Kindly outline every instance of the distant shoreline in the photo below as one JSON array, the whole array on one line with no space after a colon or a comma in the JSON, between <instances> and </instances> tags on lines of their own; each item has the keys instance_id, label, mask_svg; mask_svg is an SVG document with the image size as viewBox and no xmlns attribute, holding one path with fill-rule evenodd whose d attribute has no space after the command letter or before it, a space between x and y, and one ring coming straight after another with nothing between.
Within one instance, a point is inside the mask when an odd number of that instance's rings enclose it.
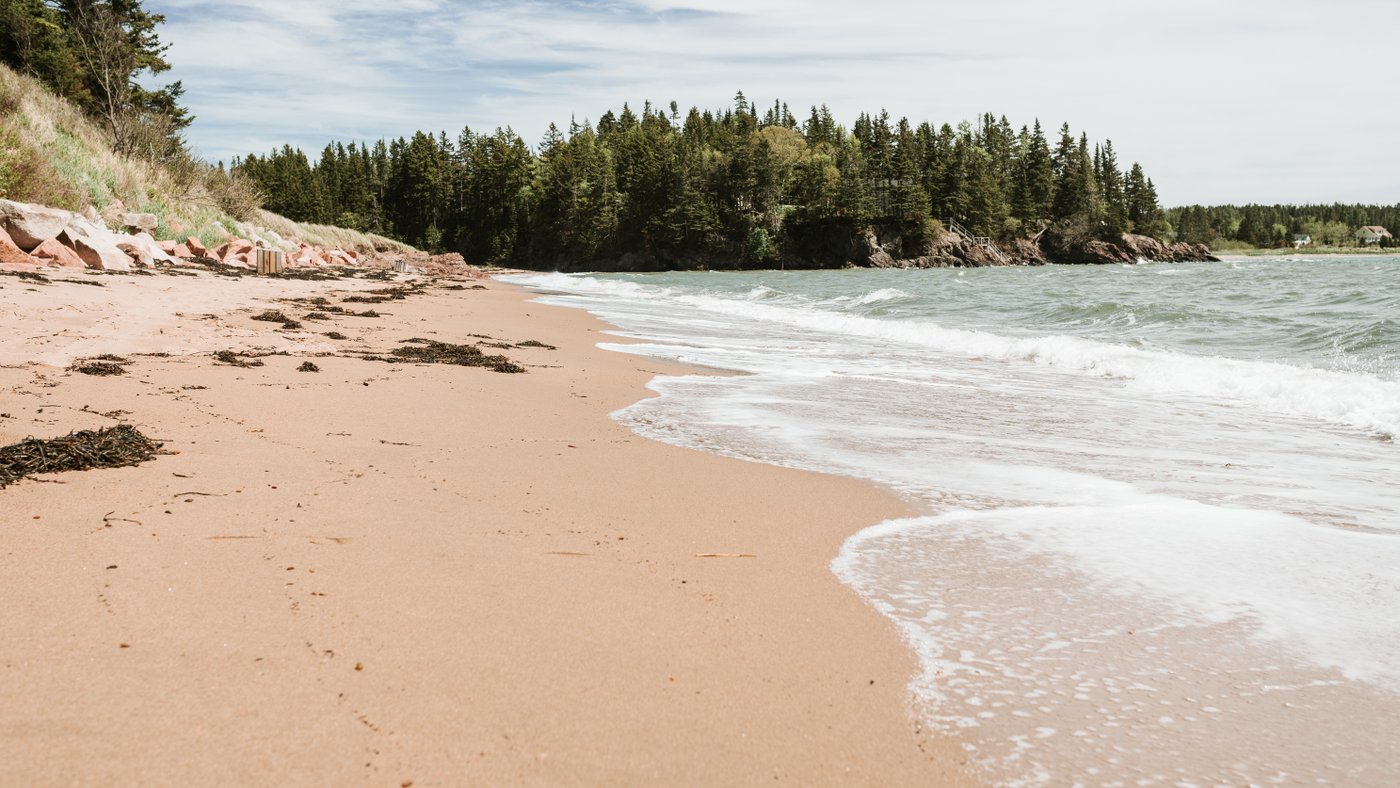
<instances>
[{"instance_id":1,"label":"distant shoreline","mask_svg":"<svg viewBox=\"0 0 1400 788\"><path fill-rule=\"evenodd\" d=\"M1400 248L1325 247L1307 247L1299 249L1288 248L1284 249L1217 249L1213 250L1216 255L1222 257L1265 257L1298 256L1400 256Z\"/></svg>"}]
</instances>

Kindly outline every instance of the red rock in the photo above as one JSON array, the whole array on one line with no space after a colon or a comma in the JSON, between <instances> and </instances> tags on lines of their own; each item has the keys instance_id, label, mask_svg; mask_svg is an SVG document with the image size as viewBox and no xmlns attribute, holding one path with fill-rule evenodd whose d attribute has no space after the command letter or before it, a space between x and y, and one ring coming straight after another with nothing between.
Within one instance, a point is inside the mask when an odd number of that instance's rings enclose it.
<instances>
[{"instance_id":1,"label":"red rock","mask_svg":"<svg viewBox=\"0 0 1400 788\"><path fill-rule=\"evenodd\" d=\"M35 264L35 260L16 245L4 229L0 227L0 264Z\"/></svg>"},{"instance_id":2,"label":"red rock","mask_svg":"<svg viewBox=\"0 0 1400 788\"><path fill-rule=\"evenodd\" d=\"M89 236L82 235L73 230L64 230L55 240L73 251L87 267L98 270L130 270L130 264L128 258L124 252L113 245L109 245Z\"/></svg>"},{"instance_id":3,"label":"red rock","mask_svg":"<svg viewBox=\"0 0 1400 788\"><path fill-rule=\"evenodd\" d=\"M168 255L174 255L176 250L177 242L169 240L158 241L159 248Z\"/></svg>"},{"instance_id":4,"label":"red rock","mask_svg":"<svg viewBox=\"0 0 1400 788\"><path fill-rule=\"evenodd\" d=\"M221 259L225 264L232 264L231 259L237 257L241 257L245 258L243 262L246 266L246 257L255 247L251 242L244 239L234 239L220 249L224 249Z\"/></svg>"},{"instance_id":5,"label":"red rock","mask_svg":"<svg viewBox=\"0 0 1400 788\"><path fill-rule=\"evenodd\" d=\"M185 244L175 244L171 255L177 258L188 258L196 256L191 248Z\"/></svg>"},{"instance_id":6,"label":"red rock","mask_svg":"<svg viewBox=\"0 0 1400 788\"><path fill-rule=\"evenodd\" d=\"M209 251L198 238L191 236L185 240L185 245L191 254L183 256L209 257Z\"/></svg>"},{"instance_id":7,"label":"red rock","mask_svg":"<svg viewBox=\"0 0 1400 788\"><path fill-rule=\"evenodd\" d=\"M56 240L51 238L40 243L30 254L35 258L43 260L50 260L61 266L81 268L86 267L85 263L78 253Z\"/></svg>"}]
</instances>

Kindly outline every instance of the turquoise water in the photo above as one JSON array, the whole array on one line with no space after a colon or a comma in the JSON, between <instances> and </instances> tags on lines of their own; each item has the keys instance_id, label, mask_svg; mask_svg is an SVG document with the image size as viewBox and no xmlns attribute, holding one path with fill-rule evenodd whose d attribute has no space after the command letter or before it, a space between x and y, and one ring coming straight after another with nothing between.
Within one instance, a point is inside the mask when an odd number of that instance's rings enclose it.
<instances>
[{"instance_id":1,"label":"turquoise water","mask_svg":"<svg viewBox=\"0 0 1400 788\"><path fill-rule=\"evenodd\" d=\"M1214 265L1065 266L907 271L758 272L725 274L687 273L608 278L763 302L815 307L887 320L918 321L1020 337L1066 335L1140 347L1369 373L1394 381L1400 376L1400 258L1396 257L1244 259Z\"/></svg>"},{"instance_id":2,"label":"turquoise water","mask_svg":"<svg viewBox=\"0 0 1400 788\"><path fill-rule=\"evenodd\" d=\"M832 570L898 626L923 667L909 686L917 714L965 743L972 763L991 781L1016 784L1183 784L1316 781L1387 786L1400 777L1400 562L1400 257L1228 261L1212 264L895 271L780 272L511 277L553 303L590 310L633 340L612 349L746 373L658 378L650 385L660 393L614 415L644 436L745 459L865 478L898 490L923 516L886 523L858 523Z\"/></svg>"}]
</instances>

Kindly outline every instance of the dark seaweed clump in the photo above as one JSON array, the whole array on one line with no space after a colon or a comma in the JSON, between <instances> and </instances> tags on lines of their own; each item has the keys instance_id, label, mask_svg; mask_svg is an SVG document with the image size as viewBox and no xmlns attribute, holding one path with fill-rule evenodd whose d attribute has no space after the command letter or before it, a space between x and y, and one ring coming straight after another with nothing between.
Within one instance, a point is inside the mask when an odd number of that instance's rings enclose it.
<instances>
[{"instance_id":1,"label":"dark seaweed clump","mask_svg":"<svg viewBox=\"0 0 1400 788\"><path fill-rule=\"evenodd\" d=\"M51 280L42 274L37 272L25 271L0 271L0 275L16 277L21 280L41 284L48 284Z\"/></svg>"},{"instance_id":2,"label":"dark seaweed clump","mask_svg":"<svg viewBox=\"0 0 1400 788\"><path fill-rule=\"evenodd\" d=\"M330 320L330 317L326 312L315 311L304 315L303 320L318 321Z\"/></svg>"},{"instance_id":3,"label":"dark seaweed clump","mask_svg":"<svg viewBox=\"0 0 1400 788\"><path fill-rule=\"evenodd\" d=\"M298 329L302 327L301 323L276 310L268 310L257 315L251 316L253 320L269 322L274 322L281 323L284 328L289 329Z\"/></svg>"},{"instance_id":4,"label":"dark seaweed clump","mask_svg":"<svg viewBox=\"0 0 1400 788\"><path fill-rule=\"evenodd\" d=\"M330 332L326 332L324 335L334 340L345 340L349 338L342 333L337 331L332 331Z\"/></svg>"},{"instance_id":5,"label":"dark seaweed clump","mask_svg":"<svg viewBox=\"0 0 1400 788\"><path fill-rule=\"evenodd\" d=\"M238 353L230 350L216 351L214 355L216 362L238 367L259 367L264 365L264 362L255 359L246 361L240 357Z\"/></svg>"},{"instance_id":6,"label":"dark seaweed clump","mask_svg":"<svg viewBox=\"0 0 1400 788\"><path fill-rule=\"evenodd\" d=\"M0 449L0 487L5 487L27 476L37 474L130 466L151 460L158 454L162 444L151 440L130 425L120 424L114 427L92 431L80 431L55 439L27 439Z\"/></svg>"},{"instance_id":7,"label":"dark seaweed clump","mask_svg":"<svg viewBox=\"0 0 1400 788\"><path fill-rule=\"evenodd\" d=\"M310 361L304 361L296 370L300 372L307 372L316 373L320 372L320 367L312 362Z\"/></svg>"},{"instance_id":8,"label":"dark seaweed clump","mask_svg":"<svg viewBox=\"0 0 1400 788\"><path fill-rule=\"evenodd\" d=\"M69 371L96 376L109 376L126 374L127 370L122 365L129 363L127 359L111 354L105 354L91 358L81 360L68 367Z\"/></svg>"},{"instance_id":9,"label":"dark seaweed clump","mask_svg":"<svg viewBox=\"0 0 1400 788\"><path fill-rule=\"evenodd\" d=\"M325 281L342 279L353 274L346 269L339 267L318 268L314 267L305 267L301 268L286 268L281 272L272 276L283 279L307 281Z\"/></svg>"},{"instance_id":10,"label":"dark seaweed clump","mask_svg":"<svg viewBox=\"0 0 1400 788\"><path fill-rule=\"evenodd\" d=\"M557 347L535 340L527 340L520 343L515 347L525 348L526 347L547 349L550 350L557 350Z\"/></svg>"},{"instance_id":11,"label":"dark seaweed clump","mask_svg":"<svg viewBox=\"0 0 1400 788\"><path fill-rule=\"evenodd\" d=\"M478 347L470 345L457 345L416 338L403 341L412 346L395 348L391 352L389 357L378 357L378 360L389 362L431 363L488 368L496 372L509 373L522 373L527 370L504 356L484 354Z\"/></svg>"},{"instance_id":12,"label":"dark seaweed clump","mask_svg":"<svg viewBox=\"0 0 1400 788\"><path fill-rule=\"evenodd\" d=\"M405 286L398 286L368 290L363 294L347 297L341 300L346 303L383 303L391 301L403 300L410 296L420 293L427 286L423 284L414 284Z\"/></svg>"},{"instance_id":13,"label":"dark seaweed clump","mask_svg":"<svg viewBox=\"0 0 1400 788\"><path fill-rule=\"evenodd\" d=\"M216 274L236 278L256 275L256 270L235 266L227 265L216 259L208 257L191 257L188 261L204 266Z\"/></svg>"}]
</instances>

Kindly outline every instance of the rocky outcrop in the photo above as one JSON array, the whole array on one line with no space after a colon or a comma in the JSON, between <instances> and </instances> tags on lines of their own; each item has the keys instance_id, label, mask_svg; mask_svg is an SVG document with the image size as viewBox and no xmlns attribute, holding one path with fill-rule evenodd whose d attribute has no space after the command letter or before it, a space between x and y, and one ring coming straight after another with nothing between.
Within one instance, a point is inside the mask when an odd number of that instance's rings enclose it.
<instances>
[{"instance_id":1,"label":"rocky outcrop","mask_svg":"<svg viewBox=\"0 0 1400 788\"><path fill-rule=\"evenodd\" d=\"M1204 244L1166 243L1147 236L1127 234L1113 240L1099 238L1075 239L1048 232L1040 244L1046 256L1052 262L1070 264L1131 264L1139 262L1205 262L1218 260Z\"/></svg>"},{"instance_id":2,"label":"rocky outcrop","mask_svg":"<svg viewBox=\"0 0 1400 788\"><path fill-rule=\"evenodd\" d=\"M355 250L330 249L284 240L271 232L253 238L235 237L212 251L196 237L190 236L182 243L173 240L157 241L148 230L159 226L159 218L151 214L117 213L122 224L135 230L131 234L109 231L101 214L90 207L80 214L43 206L0 200L0 264L81 266L101 270L126 271L133 266L180 265L215 262L241 268L256 268L257 248L276 248L288 253L289 266L354 266L364 264Z\"/></svg>"}]
</instances>

